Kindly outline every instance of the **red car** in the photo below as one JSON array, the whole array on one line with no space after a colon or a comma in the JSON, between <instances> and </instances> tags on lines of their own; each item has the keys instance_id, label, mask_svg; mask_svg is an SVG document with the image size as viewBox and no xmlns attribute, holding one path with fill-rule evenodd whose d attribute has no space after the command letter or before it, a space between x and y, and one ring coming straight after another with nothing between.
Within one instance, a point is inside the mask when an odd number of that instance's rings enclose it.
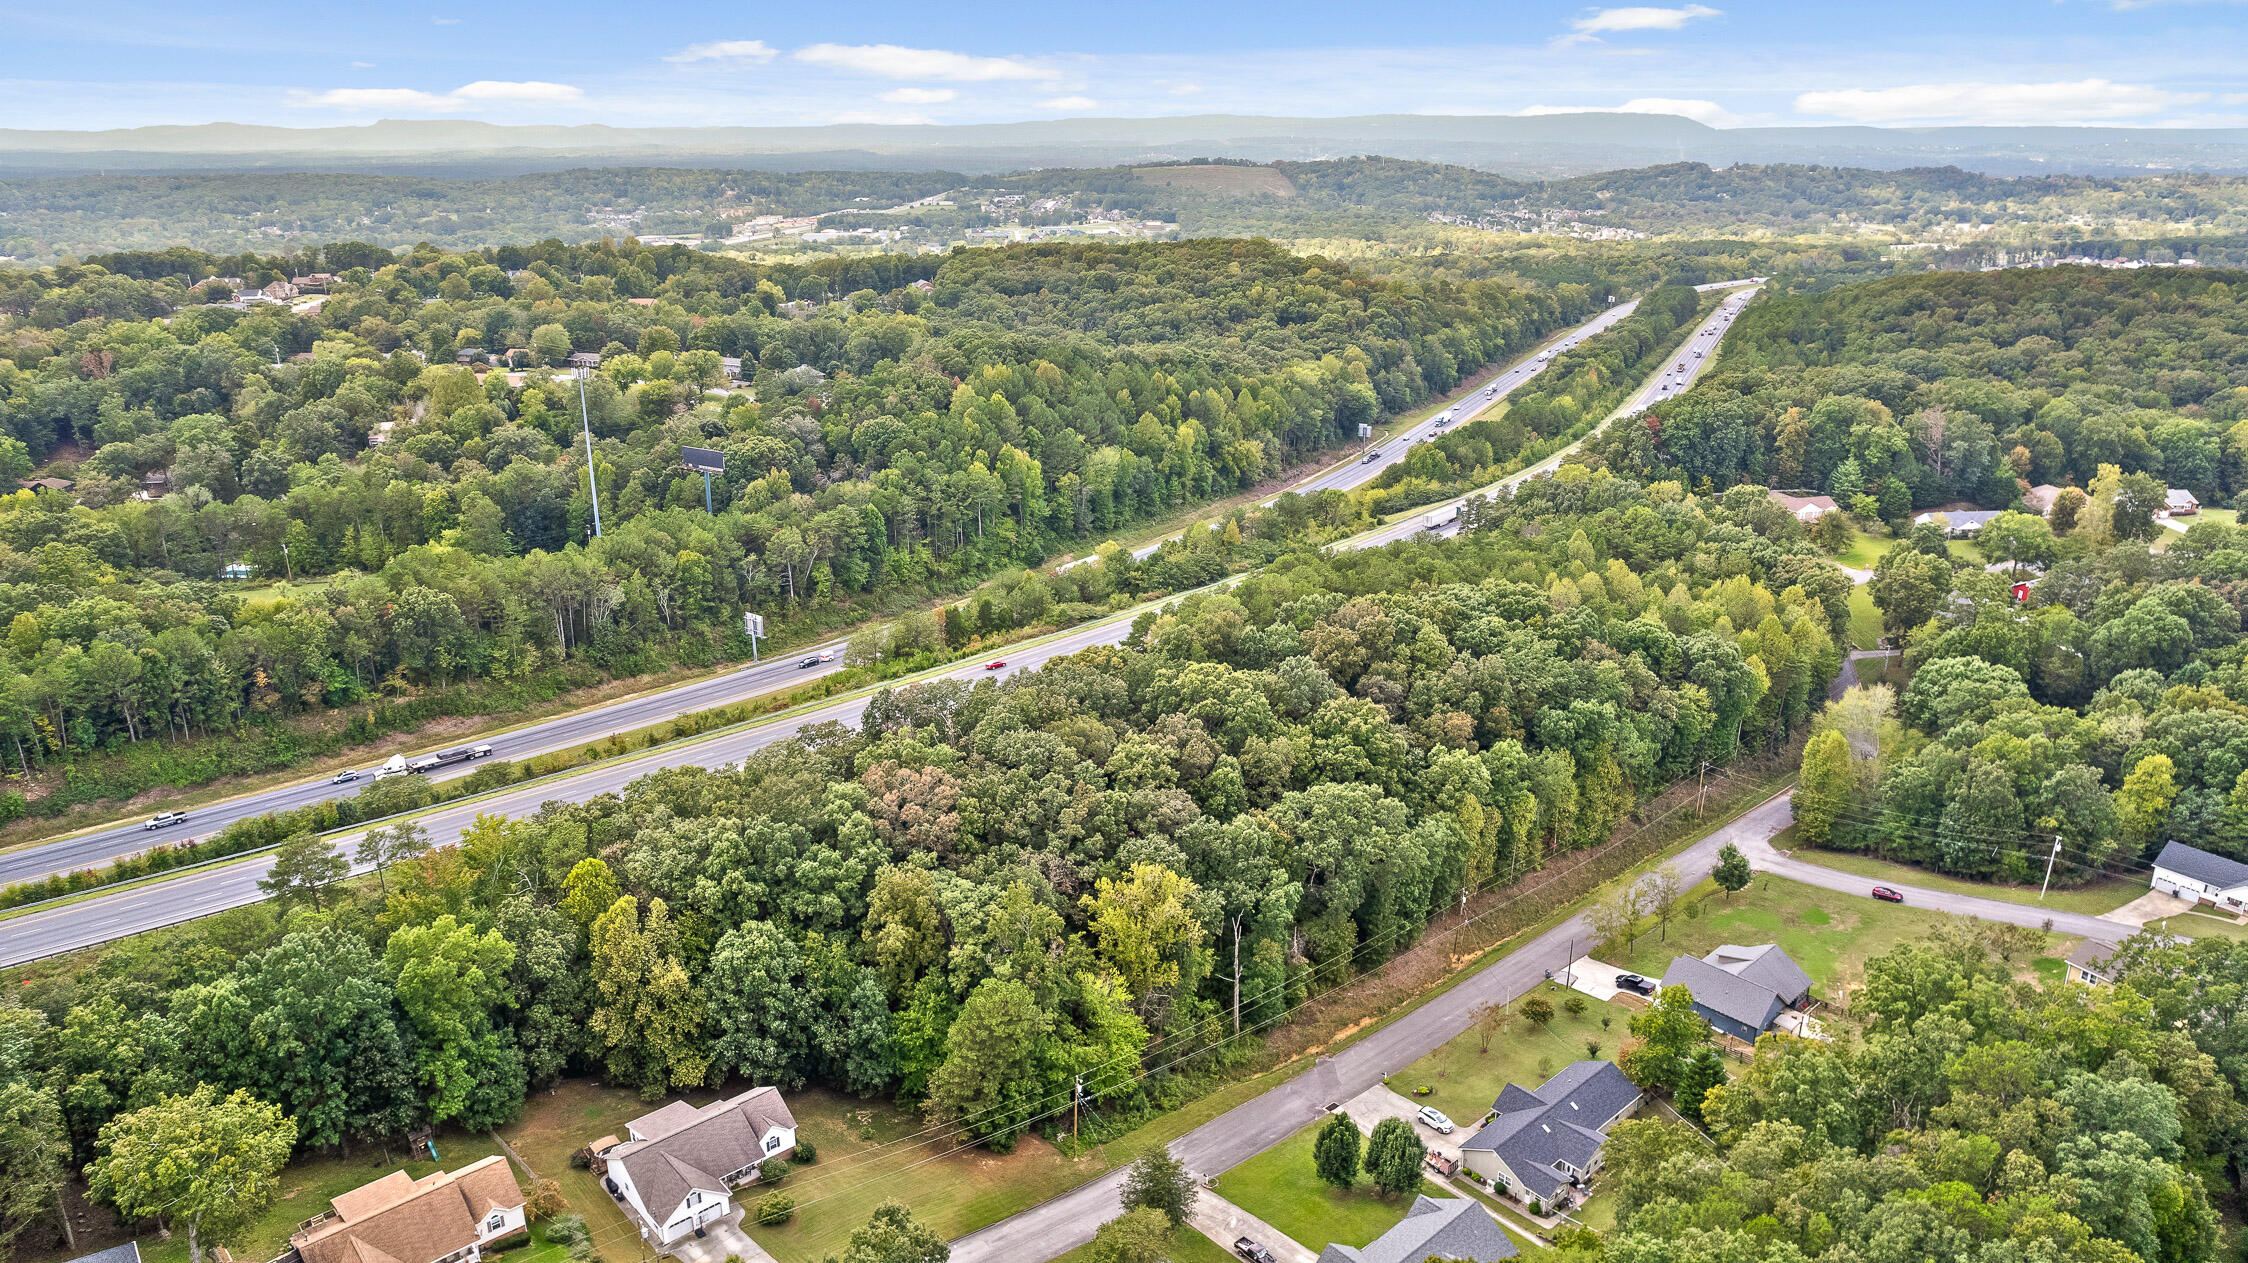
<instances>
[{"instance_id":1,"label":"red car","mask_svg":"<svg viewBox=\"0 0 2248 1263\"><path fill-rule=\"evenodd\" d=\"M985 664L984 669L987 671L995 671L1003 669L1008 664L1003 660L996 660Z\"/></svg>"},{"instance_id":2,"label":"red car","mask_svg":"<svg viewBox=\"0 0 2248 1263\"><path fill-rule=\"evenodd\" d=\"M1878 900L1903 904L1905 900L1901 892L1885 886L1874 886L1871 891L1872 897Z\"/></svg>"}]
</instances>

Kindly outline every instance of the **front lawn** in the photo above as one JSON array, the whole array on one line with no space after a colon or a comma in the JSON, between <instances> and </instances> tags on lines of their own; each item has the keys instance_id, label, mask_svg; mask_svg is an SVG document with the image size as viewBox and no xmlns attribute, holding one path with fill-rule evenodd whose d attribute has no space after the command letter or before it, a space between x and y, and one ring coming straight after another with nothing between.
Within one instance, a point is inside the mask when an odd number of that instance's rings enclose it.
<instances>
[{"instance_id":1,"label":"front lawn","mask_svg":"<svg viewBox=\"0 0 2248 1263\"><path fill-rule=\"evenodd\" d=\"M1411 1193L1387 1199L1362 1180L1350 1191L1337 1190L1320 1180L1313 1166L1312 1145L1322 1117L1282 1142L1221 1175L1215 1186L1220 1195L1315 1252L1334 1242L1361 1248L1401 1220L1414 1201ZM1450 1195L1422 1180L1419 1191L1436 1197Z\"/></svg>"},{"instance_id":2,"label":"front lawn","mask_svg":"<svg viewBox=\"0 0 2248 1263\"><path fill-rule=\"evenodd\" d=\"M1166 1256L1168 1263L1240 1263L1228 1248L1214 1243L1191 1225L1182 1225L1171 1233ZM1051 1263L1092 1263L1094 1246L1089 1243L1057 1257Z\"/></svg>"},{"instance_id":3,"label":"front lawn","mask_svg":"<svg viewBox=\"0 0 2248 1263\"><path fill-rule=\"evenodd\" d=\"M1454 1149L1473 1133L1509 1081L1533 1090L1559 1068L1588 1057L1587 1040L1600 1043L1599 1059L1612 1060L1627 1034L1632 1009L1621 1003L1598 1001L1557 983L1546 983L1535 990L1554 1006L1556 1016L1542 1029L1519 1014L1521 1000L1514 1002L1515 1015L1507 1029L1486 1039L1480 1022L1391 1077L1389 1087L1410 1098L1421 1085L1433 1088L1429 1096L1415 1099L1434 1105L1452 1118L1460 1130L1439 1143ZM1572 1016L1563 1006L1571 996L1585 1001L1585 1012Z\"/></svg>"},{"instance_id":4,"label":"front lawn","mask_svg":"<svg viewBox=\"0 0 2248 1263\"><path fill-rule=\"evenodd\" d=\"M1903 942L1920 938L1952 918L1940 912L1890 904L1758 873L1750 887L1726 900L1710 881L1703 881L1682 900L1680 913L1669 927L1667 943L1660 930L1650 925L1629 948L1612 943L1600 958L1659 980L1672 959L1681 955L1702 956L1722 944L1778 944L1812 978L1815 998L1832 1001L1861 978L1864 963ZM2060 955L2068 937L2048 934L2043 955ZM2027 970L2034 958L2020 962Z\"/></svg>"},{"instance_id":5,"label":"front lawn","mask_svg":"<svg viewBox=\"0 0 2248 1263\"><path fill-rule=\"evenodd\" d=\"M2093 916L2102 916L2147 893L2146 883L2124 878L2104 878L2080 887L2052 890L2040 901L2037 888L2002 885L1953 877L1860 854L1799 848L1791 852L1794 859L1889 884L1912 884L1933 889ZM1775 846L1789 847L1787 832L1774 839Z\"/></svg>"},{"instance_id":6,"label":"front lawn","mask_svg":"<svg viewBox=\"0 0 2248 1263\"><path fill-rule=\"evenodd\" d=\"M300 1159L280 1172L280 1197L228 1243L236 1260L259 1261L275 1258L288 1246L288 1238L301 1222L330 1210L330 1200L401 1168L416 1180L441 1169L458 1169L499 1151L489 1136L445 1131L436 1140L442 1163L406 1160L404 1149L365 1148L353 1156ZM176 1231L168 1241L153 1233L140 1239L142 1257L150 1263L184 1263L188 1256L185 1233ZM538 1253L526 1251L507 1254L508 1263L529 1263L555 1248L542 1246ZM513 1173L520 1182L525 1174L517 1168Z\"/></svg>"},{"instance_id":7,"label":"front lawn","mask_svg":"<svg viewBox=\"0 0 2248 1263\"><path fill-rule=\"evenodd\" d=\"M1849 638L1853 647L1867 650L1879 648L1883 627L1882 616L1872 597L1869 584L1861 584L1854 587L1849 598Z\"/></svg>"},{"instance_id":8,"label":"front lawn","mask_svg":"<svg viewBox=\"0 0 2248 1263\"><path fill-rule=\"evenodd\" d=\"M1897 545L1898 541L1890 536L1876 536L1859 529L1854 534L1850 546L1840 553L1835 555L1834 560L1840 565L1861 570L1872 570L1885 555Z\"/></svg>"}]
</instances>

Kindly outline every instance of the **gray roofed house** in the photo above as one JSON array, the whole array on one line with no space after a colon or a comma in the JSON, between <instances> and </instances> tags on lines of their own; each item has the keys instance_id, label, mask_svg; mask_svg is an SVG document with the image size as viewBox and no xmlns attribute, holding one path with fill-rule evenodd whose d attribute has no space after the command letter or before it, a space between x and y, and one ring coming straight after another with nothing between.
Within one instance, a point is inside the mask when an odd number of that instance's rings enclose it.
<instances>
[{"instance_id":1,"label":"gray roofed house","mask_svg":"<svg viewBox=\"0 0 2248 1263\"><path fill-rule=\"evenodd\" d=\"M1811 980L1776 944L1745 946L1726 944L1702 958L1677 957L1663 975L1662 987L1684 986L1691 992L1696 1009L1718 1030L1751 1043L1785 1011L1807 1002Z\"/></svg>"},{"instance_id":2,"label":"gray roofed house","mask_svg":"<svg viewBox=\"0 0 2248 1263\"><path fill-rule=\"evenodd\" d=\"M140 1263L141 1258L136 1241L128 1241L123 1244L82 1256L68 1263Z\"/></svg>"},{"instance_id":3,"label":"gray roofed house","mask_svg":"<svg viewBox=\"0 0 2248 1263\"><path fill-rule=\"evenodd\" d=\"M2220 909L2236 913L2248 911L2248 864L2171 840L2154 859L2151 886L2155 890L2211 904Z\"/></svg>"},{"instance_id":4,"label":"gray roofed house","mask_svg":"<svg viewBox=\"0 0 2248 1263\"><path fill-rule=\"evenodd\" d=\"M793 1153L796 1123L777 1089L766 1086L698 1108L678 1100L627 1125L628 1139L595 1152L603 1172L616 1186L614 1193L635 1212L645 1237L662 1246L730 1213L730 1191L758 1179L761 1162Z\"/></svg>"},{"instance_id":5,"label":"gray roofed house","mask_svg":"<svg viewBox=\"0 0 2248 1263\"><path fill-rule=\"evenodd\" d=\"M1470 1199L1436 1199L1419 1195L1404 1219L1363 1248L1331 1243L1318 1255L1318 1263L1422 1263L1429 1258L1490 1263L1515 1257L1518 1249L1491 1215Z\"/></svg>"},{"instance_id":6,"label":"gray roofed house","mask_svg":"<svg viewBox=\"0 0 2248 1263\"><path fill-rule=\"evenodd\" d=\"M1912 518L1915 526L1933 522L1938 523L1952 538L1973 536L1998 515L1998 511L1970 510L1924 512Z\"/></svg>"},{"instance_id":7,"label":"gray roofed house","mask_svg":"<svg viewBox=\"0 0 2248 1263\"><path fill-rule=\"evenodd\" d=\"M1494 1103L1492 1120L1461 1144L1462 1165L1521 1200L1558 1201L1571 1188L1580 1187L1599 1167L1608 1127L1635 1111L1643 1099L1640 1091L1613 1062L1585 1060L1566 1066L1534 1091L1509 1083Z\"/></svg>"}]
</instances>

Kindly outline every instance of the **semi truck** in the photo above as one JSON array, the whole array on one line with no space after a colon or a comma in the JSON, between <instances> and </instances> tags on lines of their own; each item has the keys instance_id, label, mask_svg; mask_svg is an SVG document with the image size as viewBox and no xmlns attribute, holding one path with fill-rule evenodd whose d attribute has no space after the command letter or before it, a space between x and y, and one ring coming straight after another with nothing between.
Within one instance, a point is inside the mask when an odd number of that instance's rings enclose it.
<instances>
[{"instance_id":1,"label":"semi truck","mask_svg":"<svg viewBox=\"0 0 2248 1263\"><path fill-rule=\"evenodd\" d=\"M406 771L422 774L427 774L445 766L489 756L493 752L490 744L480 744L472 746L455 748L409 761L406 765Z\"/></svg>"}]
</instances>

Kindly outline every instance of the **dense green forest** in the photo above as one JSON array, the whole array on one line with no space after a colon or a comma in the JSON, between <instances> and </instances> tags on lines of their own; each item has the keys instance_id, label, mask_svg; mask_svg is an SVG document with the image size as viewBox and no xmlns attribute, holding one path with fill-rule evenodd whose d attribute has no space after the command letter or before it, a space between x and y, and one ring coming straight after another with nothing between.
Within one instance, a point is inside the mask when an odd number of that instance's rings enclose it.
<instances>
[{"instance_id":1,"label":"dense green forest","mask_svg":"<svg viewBox=\"0 0 2248 1263\"><path fill-rule=\"evenodd\" d=\"M278 1104L301 1151L392 1135L421 1122L485 1128L515 1116L527 1089L579 1071L660 1094L729 1077L893 1095L995 1147L1040 1128L1080 1072L1113 1120L1162 1106L1248 1052L1234 1033L1269 1028L1306 996L1371 968L1411 944L1435 912L1603 840L1635 806L1693 768L1785 744L1837 670L1835 591L1807 596L1807 575L1826 570L1785 515L1773 521L1753 495L1718 503L1575 468L1481 510L1465 538L1338 555L1293 550L1226 593L1192 596L1140 621L1129 640L999 682L936 682L881 695L858 731L828 730L766 749L736 768L666 770L584 804L552 803L527 819L486 819L453 846L387 830L378 879L344 886L313 840L284 849L277 900L26 972L0 1007L0 1099L9 1102L14 1225L46 1231L53 1187L116 1116L211 1085ZM1290 526L1280 509L1246 519L1250 538Z\"/></svg>"},{"instance_id":2,"label":"dense green forest","mask_svg":"<svg viewBox=\"0 0 2248 1263\"><path fill-rule=\"evenodd\" d=\"M0 364L0 477L62 476L75 486L0 497L0 623L7 624L0 757L35 766L75 752L224 731L249 720L476 682L525 681L578 662L613 674L742 655L740 611L830 623L855 606L943 592L1092 543L1135 522L1266 482L1593 310L1585 288L1386 280L1254 242L1042 247L764 267L684 249L548 244L468 255L348 244L293 257L120 254L66 269L0 274L9 337ZM948 640L1081 616L1121 596L1074 573L973 605L944 628ZM224 288L195 283L225 268L250 280L321 264L344 277L317 309L223 305ZM604 534L593 540L578 392L564 370L478 371L511 349L539 367L600 353L583 405L594 437ZM212 586L233 564L326 587L279 601L244 601ZM678 464L683 443L723 449L730 463L705 514L701 480ZM161 781L246 769L165 754L142 771Z\"/></svg>"},{"instance_id":3,"label":"dense green forest","mask_svg":"<svg viewBox=\"0 0 2248 1263\"><path fill-rule=\"evenodd\" d=\"M2234 273L2119 273L2067 270L1901 278L1754 304L1732 332L1721 369L1686 395L1595 442L1595 460L1706 486L1759 485L1826 490L1867 524L1883 518L1899 539L1874 565L1868 592L1915 674L1900 694L1886 687L1848 698L1821 721L1798 797L1804 840L1988 878L2034 881L2058 835L2061 881L2136 869L2172 837L2228 855L2248 855L2248 728L2240 625L2248 600L2248 538L2227 521L2202 519L2179 536L2156 520L2170 486L2192 490L2206 504L2230 503L2248 487L2248 314ZM1905 529L1913 511L1961 501L2007 509L2030 483L2062 485L2050 518L2007 512L1982 530L1970 554L1933 526ZM2034 579L2027 602L2016 603L2010 584Z\"/></svg>"},{"instance_id":4,"label":"dense green forest","mask_svg":"<svg viewBox=\"0 0 2248 1263\"><path fill-rule=\"evenodd\" d=\"M1721 487L1744 481L1830 492L1846 504L1870 495L1884 520L1961 499L2000 509L2016 501L2019 482L2088 485L2103 463L2165 480L2212 503L2229 503L2248 486L2248 402L2248 311L2237 272L2057 269L1902 277L1812 294L1769 297L1749 307L1728 337L1722 368L1640 428L1618 428L1600 442L1603 456L1625 468L1654 468Z\"/></svg>"},{"instance_id":5,"label":"dense green forest","mask_svg":"<svg viewBox=\"0 0 2248 1263\"><path fill-rule=\"evenodd\" d=\"M1645 1117L1618 1124L1606 1145L1606 1177L1619 1200L1615 1227L1593 1245L1571 1244L1559 1257L1608 1263L1901 1263L1943 1259L1975 1263L2197 1263L2223 1257L2213 1202L2235 1190L2248 1076L2239 994L2248 959L2242 944L2210 939L2172 945L2134 938L2117 957L2113 988L2022 982L1998 931L1961 928L1870 960L1853 1016L1866 1024L1862 1039L1838 1043L1765 1035L1748 1066L1683 1106L1708 1132Z\"/></svg>"}]
</instances>

